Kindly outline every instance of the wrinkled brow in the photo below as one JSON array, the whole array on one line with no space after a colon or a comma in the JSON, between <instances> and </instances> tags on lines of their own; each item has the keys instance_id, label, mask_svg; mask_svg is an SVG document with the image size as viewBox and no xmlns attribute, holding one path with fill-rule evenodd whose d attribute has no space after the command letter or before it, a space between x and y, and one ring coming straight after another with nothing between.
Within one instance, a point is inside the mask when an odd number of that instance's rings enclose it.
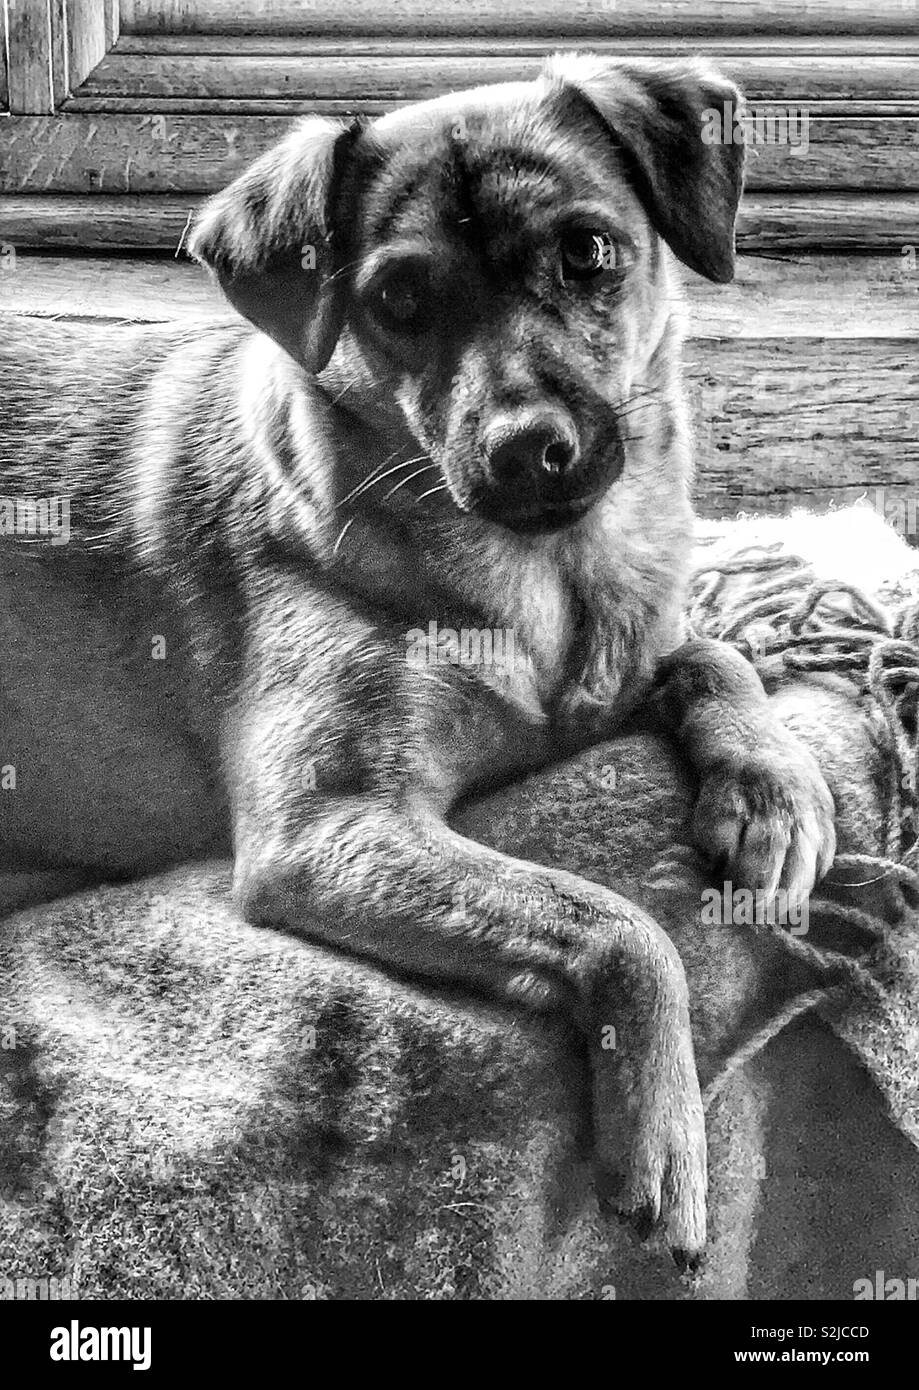
<instances>
[{"instance_id":1,"label":"wrinkled brow","mask_svg":"<svg viewBox=\"0 0 919 1390\"><path fill-rule=\"evenodd\" d=\"M526 199L532 207L547 206L569 195L574 188L562 162L549 151L516 148L510 145L481 146L472 134L468 141L441 141L427 150L396 152L367 200L367 230L373 238L382 240L418 227L420 219L429 220L431 215L460 224L495 212L498 200Z\"/></svg>"}]
</instances>

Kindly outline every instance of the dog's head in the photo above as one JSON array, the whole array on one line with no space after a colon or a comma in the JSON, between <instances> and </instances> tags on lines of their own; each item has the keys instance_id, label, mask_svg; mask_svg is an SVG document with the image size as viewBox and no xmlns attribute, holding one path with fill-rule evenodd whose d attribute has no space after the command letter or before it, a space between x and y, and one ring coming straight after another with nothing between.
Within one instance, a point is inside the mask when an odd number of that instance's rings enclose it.
<instances>
[{"instance_id":1,"label":"dog's head","mask_svg":"<svg viewBox=\"0 0 919 1390\"><path fill-rule=\"evenodd\" d=\"M733 85L701 63L608 62L588 56L560 55L548 61L539 79L479 89L407 107L362 127L309 118L206 206L190 240L192 253L212 267L233 304L310 372L322 372L336 348L347 362L348 404L359 410L397 408L425 456L440 466L454 504L521 530L556 528L582 515L612 486L627 460L628 419L635 405L654 394L654 358L669 320L669 287L662 242L687 266L716 282L731 280L734 260L734 222L742 185L743 145L705 141L706 112L740 99Z\"/></svg>"}]
</instances>

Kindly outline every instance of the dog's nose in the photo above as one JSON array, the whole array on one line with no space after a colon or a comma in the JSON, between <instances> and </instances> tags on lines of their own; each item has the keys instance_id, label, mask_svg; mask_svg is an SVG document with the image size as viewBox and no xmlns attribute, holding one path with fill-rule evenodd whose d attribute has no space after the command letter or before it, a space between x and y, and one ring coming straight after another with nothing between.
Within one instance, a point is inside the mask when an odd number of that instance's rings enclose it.
<instances>
[{"instance_id":1,"label":"dog's nose","mask_svg":"<svg viewBox=\"0 0 919 1390\"><path fill-rule=\"evenodd\" d=\"M491 420L483 435L482 447L488 470L494 483L508 485L541 474L545 479L560 478L571 470L578 461L579 451L577 435L572 422L562 412L542 410L502 415Z\"/></svg>"}]
</instances>

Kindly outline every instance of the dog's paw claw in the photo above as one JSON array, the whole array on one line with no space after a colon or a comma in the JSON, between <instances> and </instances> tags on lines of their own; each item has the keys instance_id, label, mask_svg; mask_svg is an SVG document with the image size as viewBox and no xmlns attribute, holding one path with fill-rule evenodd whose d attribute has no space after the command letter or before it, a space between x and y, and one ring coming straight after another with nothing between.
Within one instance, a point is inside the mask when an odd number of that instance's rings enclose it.
<instances>
[{"instance_id":1,"label":"dog's paw claw","mask_svg":"<svg viewBox=\"0 0 919 1390\"><path fill-rule=\"evenodd\" d=\"M788 739L757 753L741 766L724 766L711 773L703 783L692 822L695 843L736 887L759 893L765 908L774 903L781 889L790 910L800 907L829 868L836 852L834 800L812 754L789 735Z\"/></svg>"},{"instance_id":2,"label":"dog's paw claw","mask_svg":"<svg viewBox=\"0 0 919 1390\"><path fill-rule=\"evenodd\" d=\"M610 1116L604 1158L598 1167L596 1185L601 1211L614 1215L620 1223L628 1225L643 1243L659 1228L671 1249L693 1259L701 1253L706 1239L706 1144L701 1104L685 1093L673 1100L647 1104L624 1150L625 1135Z\"/></svg>"}]
</instances>

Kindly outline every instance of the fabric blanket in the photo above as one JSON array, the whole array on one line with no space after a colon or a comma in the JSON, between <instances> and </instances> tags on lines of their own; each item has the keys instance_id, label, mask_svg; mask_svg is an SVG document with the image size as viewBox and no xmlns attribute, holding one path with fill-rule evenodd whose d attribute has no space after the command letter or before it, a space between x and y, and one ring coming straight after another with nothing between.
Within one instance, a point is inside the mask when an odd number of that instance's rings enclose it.
<instances>
[{"instance_id":1,"label":"fabric blanket","mask_svg":"<svg viewBox=\"0 0 919 1390\"><path fill-rule=\"evenodd\" d=\"M691 620L697 629L744 643L784 716L818 753L838 802L840 859L811 906L806 928L710 919L712 878L687 844L693 785L673 748L649 736L625 736L463 810L458 826L477 840L611 884L653 913L677 943L689 976L698 1062L708 1101L710 1242L700 1273L684 1279L655 1238L645 1244L598 1210L590 1179L584 1056L562 1025L421 988L304 940L247 926L231 907L227 864L197 863L131 886L103 887L14 912L24 895L56 887L8 878L0 944L0 1297L47 1296L48 1289L80 1298L852 1298L859 1279L914 1276L919 1226L919 892L915 875L919 558L868 506L823 516L709 525L700 538Z\"/></svg>"}]
</instances>

